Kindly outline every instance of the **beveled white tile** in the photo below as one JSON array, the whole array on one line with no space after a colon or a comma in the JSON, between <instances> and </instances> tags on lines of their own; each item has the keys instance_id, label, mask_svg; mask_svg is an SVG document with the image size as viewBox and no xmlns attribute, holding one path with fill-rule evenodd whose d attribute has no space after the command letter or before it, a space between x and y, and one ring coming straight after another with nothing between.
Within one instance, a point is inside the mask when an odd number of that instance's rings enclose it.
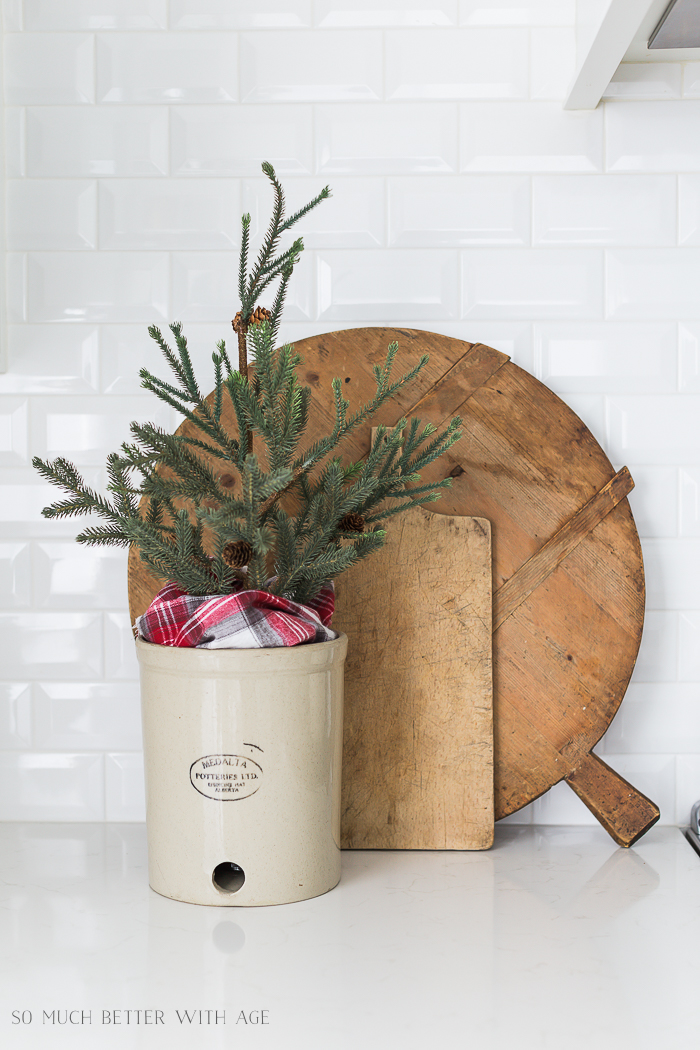
<instances>
[{"instance_id":1,"label":"beveled white tile","mask_svg":"<svg viewBox=\"0 0 700 1050\"><path fill-rule=\"evenodd\" d=\"M0 753L0 820L57 821L72 821L79 822L104 820L104 762L101 755L20 753Z\"/></svg>"},{"instance_id":2,"label":"beveled white tile","mask_svg":"<svg viewBox=\"0 0 700 1050\"><path fill-rule=\"evenodd\" d=\"M630 686L623 702L606 735L606 750L618 754L653 753L691 753L700 751L700 685L681 683L657 683L653 684L634 684Z\"/></svg>"},{"instance_id":3,"label":"beveled white tile","mask_svg":"<svg viewBox=\"0 0 700 1050\"><path fill-rule=\"evenodd\" d=\"M114 395L145 396L138 371L143 367L169 382L172 375L157 344L150 337L145 325L108 325L101 328L102 365L101 370L104 393ZM236 343L229 319L218 324L187 324L183 330L200 386L205 392L214 388L214 375L211 357L219 340L224 339L230 352ZM167 326L162 325L162 334L172 347L174 341Z\"/></svg>"},{"instance_id":4,"label":"beveled white tile","mask_svg":"<svg viewBox=\"0 0 700 1050\"><path fill-rule=\"evenodd\" d=\"M100 248L136 250L153 249L162 250L196 248L200 249L231 248L239 242L240 206L239 187L237 181L216 179L168 180L126 180L100 180L99 193Z\"/></svg>"},{"instance_id":5,"label":"beveled white tile","mask_svg":"<svg viewBox=\"0 0 700 1050\"><path fill-rule=\"evenodd\" d=\"M102 619L99 613L52 612L0 613L0 627L4 641L4 673L8 678L41 680L49 676L62 679L89 680L102 674Z\"/></svg>"},{"instance_id":6,"label":"beveled white tile","mask_svg":"<svg viewBox=\"0 0 700 1050\"><path fill-rule=\"evenodd\" d=\"M91 35L71 33L10 33L4 39L4 89L6 103L13 105L57 105L81 103L94 103L94 40Z\"/></svg>"},{"instance_id":7,"label":"beveled white tile","mask_svg":"<svg viewBox=\"0 0 700 1050\"><path fill-rule=\"evenodd\" d=\"M543 825L573 825L577 826L595 824L595 818L590 811L566 783L560 782L533 803L533 823Z\"/></svg>"},{"instance_id":8,"label":"beveled white tile","mask_svg":"<svg viewBox=\"0 0 700 1050\"><path fill-rule=\"evenodd\" d=\"M559 104L544 102L509 102L499 103L475 102L461 107L460 127L461 143L460 169L464 171L537 172L590 172L603 170L603 115L601 110L587 111L564 111Z\"/></svg>"},{"instance_id":9,"label":"beveled white tile","mask_svg":"<svg viewBox=\"0 0 700 1050\"><path fill-rule=\"evenodd\" d=\"M678 178L678 237L680 245L700 245L700 175L682 174Z\"/></svg>"},{"instance_id":10,"label":"beveled white tile","mask_svg":"<svg viewBox=\"0 0 700 1050\"><path fill-rule=\"evenodd\" d=\"M693 464L697 462L700 437L700 396L692 395L680 398L673 395L612 396L608 398L608 441L611 451L611 458L616 462L656 464Z\"/></svg>"},{"instance_id":11,"label":"beveled white tile","mask_svg":"<svg viewBox=\"0 0 700 1050\"><path fill-rule=\"evenodd\" d=\"M168 174L168 113L166 107L73 107L32 107L27 110L26 127L27 174L31 177L141 176Z\"/></svg>"},{"instance_id":12,"label":"beveled white tile","mask_svg":"<svg viewBox=\"0 0 700 1050\"><path fill-rule=\"evenodd\" d=\"M647 608L652 609L664 609L693 610L697 608L700 585L700 538L683 539L645 539L642 544L645 565L647 592Z\"/></svg>"},{"instance_id":13,"label":"beveled white tile","mask_svg":"<svg viewBox=\"0 0 700 1050\"><path fill-rule=\"evenodd\" d=\"M60 0L59 5L53 0L24 0L24 29L33 31L126 29L135 30L167 28L167 0Z\"/></svg>"},{"instance_id":14,"label":"beveled white tile","mask_svg":"<svg viewBox=\"0 0 700 1050\"><path fill-rule=\"evenodd\" d=\"M28 462L27 456L28 446L28 398L22 398L3 396L0 399L0 465L7 467L22 466Z\"/></svg>"},{"instance_id":15,"label":"beveled white tile","mask_svg":"<svg viewBox=\"0 0 700 1050\"><path fill-rule=\"evenodd\" d=\"M683 64L683 98L697 98L700 94L700 62L687 62Z\"/></svg>"},{"instance_id":16,"label":"beveled white tile","mask_svg":"<svg viewBox=\"0 0 700 1050\"><path fill-rule=\"evenodd\" d=\"M5 266L7 317L9 322L26 322L27 318L27 253L6 252L5 257Z\"/></svg>"},{"instance_id":17,"label":"beveled white tile","mask_svg":"<svg viewBox=\"0 0 700 1050\"><path fill-rule=\"evenodd\" d=\"M6 184L7 218L7 245L10 250L57 250L90 249L97 247L97 183L92 180L31 180L11 179Z\"/></svg>"},{"instance_id":18,"label":"beveled white tile","mask_svg":"<svg viewBox=\"0 0 700 1050\"><path fill-rule=\"evenodd\" d=\"M528 94L528 38L526 29L436 29L428 33L412 29L388 31L385 35L385 96L390 99L501 99L526 98Z\"/></svg>"},{"instance_id":19,"label":"beveled white tile","mask_svg":"<svg viewBox=\"0 0 700 1050\"><path fill-rule=\"evenodd\" d=\"M33 603L36 608L81 609L112 607L119 608L128 605L128 571L127 566L128 552L116 547L86 546L69 541L35 543L33 554Z\"/></svg>"},{"instance_id":20,"label":"beveled white tile","mask_svg":"<svg viewBox=\"0 0 700 1050\"><path fill-rule=\"evenodd\" d=\"M18 32L23 30L23 0L2 0L2 9L1 13L2 23L2 28L5 33Z\"/></svg>"},{"instance_id":21,"label":"beveled white tile","mask_svg":"<svg viewBox=\"0 0 700 1050\"><path fill-rule=\"evenodd\" d=\"M70 322L133 322L158 323L168 317L169 287L169 258L165 253L127 252L100 253L55 252L51 253L30 253L27 264L27 319L31 322L65 321Z\"/></svg>"},{"instance_id":22,"label":"beveled white tile","mask_svg":"<svg viewBox=\"0 0 700 1050\"><path fill-rule=\"evenodd\" d=\"M192 253L173 254L173 314L183 321L218 321L223 325L228 324L235 309L233 298L238 278L238 258L232 253ZM285 312L289 320L314 316L315 302L313 279L313 263L310 253L305 252L295 268L294 277L290 285ZM273 300L275 292L270 286L264 301L268 307Z\"/></svg>"},{"instance_id":23,"label":"beveled white tile","mask_svg":"<svg viewBox=\"0 0 700 1050\"><path fill-rule=\"evenodd\" d=\"M618 67L610 83L603 94L604 99L620 98L641 100L656 99L676 99L681 97L681 63L663 63L657 62L631 63L623 62Z\"/></svg>"},{"instance_id":24,"label":"beveled white tile","mask_svg":"<svg viewBox=\"0 0 700 1050\"><path fill-rule=\"evenodd\" d=\"M674 176L625 176L579 175L545 176L533 177L533 242L537 245L626 245L663 246L676 244L676 184Z\"/></svg>"},{"instance_id":25,"label":"beveled white tile","mask_svg":"<svg viewBox=\"0 0 700 1050\"><path fill-rule=\"evenodd\" d=\"M641 536L650 538L671 537L678 535L678 472L676 466L651 466L635 464L631 471L636 486L628 497L638 531Z\"/></svg>"},{"instance_id":26,"label":"beveled white tile","mask_svg":"<svg viewBox=\"0 0 700 1050\"><path fill-rule=\"evenodd\" d=\"M303 30L294 33L292 48L287 31L241 34L241 97L243 102L364 101L382 98L382 34L378 31L344 29L321 33Z\"/></svg>"},{"instance_id":27,"label":"beveled white tile","mask_svg":"<svg viewBox=\"0 0 700 1050\"><path fill-rule=\"evenodd\" d=\"M323 319L361 320L372 319L378 320L388 316L404 320L457 317L459 311L458 257L456 251L412 251L390 250L381 253L369 251L341 252L318 252L318 272L319 316Z\"/></svg>"},{"instance_id":28,"label":"beveled white tile","mask_svg":"<svg viewBox=\"0 0 700 1050\"><path fill-rule=\"evenodd\" d=\"M534 372L532 327L529 323L474 320L470 319L459 323L460 334L449 332L444 334L453 334L470 342L480 342L501 352L507 354L516 365L530 372Z\"/></svg>"},{"instance_id":29,"label":"beveled white tile","mask_svg":"<svg viewBox=\"0 0 700 1050\"><path fill-rule=\"evenodd\" d=\"M383 0L379 6L372 0L315 0L314 8L315 24L324 27L347 26L351 27L420 26L426 27L452 25L457 25L457 0Z\"/></svg>"},{"instance_id":30,"label":"beveled white tile","mask_svg":"<svg viewBox=\"0 0 700 1050\"><path fill-rule=\"evenodd\" d=\"M170 0L170 28L184 30L221 28L225 29L276 28L297 28L311 25L311 0L236 0L235 4L227 0Z\"/></svg>"},{"instance_id":31,"label":"beveled white tile","mask_svg":"<svg viewBox=\"0 0 700 1050\"><path fill-rule=\"evenodd\" d=\"M138 662L136 656L132 627L128 613L112 612L104 614L105 643L105 674L108 679L119 680L137 680L139 676Z\"/></svg>"},{"instance_id":32,"label":"beveled white tile","mask_svg":"<svg viewBox=\"0 0 700 1050\"><path fill-rule=\"evenodd\" d=\"M34 717L35 747L44 750L139 750L142 745L139 687L130 683L66 683L44 682L35 686Z\"/></svg>"},{"instance_id":33,"label":"beveled white tile","mask_svg":"<svg viewBox=\"0 0 700 1050\"><path fill-rule=\"evenodd\" d=\"M457 247L475 245L528 245L530 240L530 181L528 176L419 176L392 178L388 180L389 244L398 247Z\"/></svg>"},{"instance_id":34,"label":"beveled white tile","mask_svg":"<svg viewBox=\"0 0 700 1050\"><path fill-rule=\"evenodd\" d=\"M60 490L42 479L32 467L0 469L0 486L3 497L0 501L0 536L13 541L20 537L24 539L35 537L40 538L73 537L80 531L82 519L49 520L44 518L41 512L44 507L60 499ZM87 468L84 475L87 485L102 488L102 478L99 469Z\"/></svg>"},{"instance_id":35,"label":"beveled white tile","mask_svg":"<svg viewBox=\"0 0 700 1050\"><path fill-rule=\"evenodd\" d=\"M21 324L8 326L7 333L9 365L8 373L0 374L0 393L95 393L98 386L98 334L96 328L59 325L36 325Z\"/></svg>"},{"instance_id":36,"label":"beveled white tile","mask_svg":"<svg viewBox=\"0 0 700 1050\"><path fill-rule=\"evenodd\" d=\"M60 455L80 465L102 465L108 453L117 450L122 441L132 441L129 427L133 420L148 421L167 428L171 422L173 410L154 397L145 395L140 397L88 397L36 398L33 407L33 422L32 445L35 454L52 459Z\"/></svg>"},{"instance_id":37,"label":"beveled white tile","mask_svg":"<svg viewBox=\"0 0 700 1050\"><path fill-rule=\"evenodd\" d=\"M179 107L171 113L172 173L180 175L218 175L222 176L259 175L262 162L268 159L279 176L313 172L312 108L304 105L262 106L211 107Z\"/></svg>"},{"instance_id":38,"label":"beveled white tile","mask_svg":"<svg viewBox=\"0 0 700 1050\"><path fill-rule=\"evenodd\" d=\"M561 395L562 399L582 421L597 439L599 443L604 444L605 436L605 400L602 396L589 394L573 393L568 392Z\"/></svg>"},{"instance_id":39,"label":"beveled white tile","mask_svg":"<svg viewBox=\"0 0 700 1050\"><path fill-rule=\"evenodd\" d=\"M317 170L324 173L357 174L449 173L457 170L457 109L454 103L434 104L418 102L371 105L342 103L316 107L316 144Z\"/></svg>"},{"instance_id":40,"label":"beveled white tile","mask_svg":"<svg viewBox=\"0 0 700 1050\"><path fill-rule=\"evenodd\" d=\"M559 26L564 25L573 26L575 22L575 0L460 0L460 25L492 25Z\"/></svg>"},{"instance_id":41,"label":"beveled white tile","mask_svg":"<svg viewBox=\"0 0 700 1050\"><path fill-rule=\"evenodd\" d=\"M685 466L680 469L680 535L686 537L700 537L700 468L692 466ZM700 449L695 450L700 454Z\"/></svg>"},{"instance_id":42,"label":"beveled white tile","mask_svg":"<svg viewBox=\"0 0 700 1050\"><path fill-rule=\"evenodd\" d=\"M576 41L574 28L555 27L553 28L533 28L530 33L530 98L537 100L561 100L565 99L576 69Z\"/></svg>"},{"instance_id":43,"label":"beveled white tile","mask_svg":"<svg viewBox=\"0 0 700 1050\"><path fill-rule=\"evenodd\" d=\"M674 320L681 317L691 320L700 319L700 298L697 293L700 276L700 248L682 248L620 249L606 251L606 303L608 316L619 319L665 319Z\"/></svg>"},{"instance_id":44,"label":"beveled white tile","mask_svg":"<svg viewBox=\"0 0 700 1050\"><path fill-rule=\"evenodd\" d=\"M660 820L661 824L674 822L675 817L676 760L674 755L656 754L627 754L611 753L606 747L605 762L636 788L658 805L661 812Z\"/></svg>"},{"instance_id":45,"label":"beveled white tile","mask_svg":"<svg viewBox=\"0 0 700 1050\"><path fill-rule=\"evenodd\" d=\"M109 821L122 822L143 822L146 815L143 757L141 753L114 753L105 755L106 819Z\"/></svg>"},{"instance_id":46,"label":"beveled white tile","mask_svg":"<svg viewBox=\"0 0 700 1050\"><path fill-rule=\"evenodd\" d=\"M366 248L384 245L385 238L385 184L382 178L341 178L333 178L332 196L323 201L294 226L294 235L303 237L305 248ZM251 215L251 237L259 237L266 224L272 200L270 185L266 178L244 180L241 189L241 208ZM320 177L306 178L289 179L285 185L288 215L292 214L318 195L324 184Z\"/></svg>"},{"instance_id":47,"label":"beveled white tile","mask_svg":"<svg viewBox=\"0 0 700 1050\"><path fill-rule=\"evenodd\" d=\"M700 141L688 131L700 120L700 101L669 101L640 102L632 106L623 101L610 101L605 104L606 120L606 156L608 169L614 171L700 171Z\"/></svg>"},{"instance_id":48,"label":"beveled white tile","mask_svg":"<svg viewBox=\"0 0 700 1050\"><path fill-rule=\"evenodd\" d=\"M7 178L23 178L26 174L26 111L24 107L13 107L5 106L4 111L4 138L5 160L5 174Z\"/></svg>"},{"instance_id":49,"label":"beveled white tile","mask_svg":"<svg viewBox=\"0 0 700 1050\"><path fill-rule=\"evenodd\" d=\"M532 249L476 249L462 251L462 315L471 319L499 317L505 319L590 318L602 315L603 262L601 253L592 250Z\"/></svg>"},{"instance_id":50,"label":"beveled white tile","mask_svg":"<svg viewBox=\"0 0 700 1050\"><path fill-rule=\"evenodd\" d=\"M660 610L648 610L645 615L642 640L631 680L633 684L661 682L666 683L674 682L679 678L678 667L679 637L678 623L679 613Z\"/></svg>"},{"instance_id":51,"label":"beveled white tile","mask_svg":"<svg viewBox=\"0 0 700 1050\"><path fill-rule=\"evenodd\" d=\"M583 393L655 393L676 391L676 326L671 322L642 323L628 322L587 322L572 326L565 323L536 325L535 334L538 377L556 392L568 391Z\"/></svg>"},{"instance_id":52,"label":"beveled white tile","mask_svg":"<svg viewBox=\"0 0 700 1050\"><path fill-rule=\"evenodd\" d=\"M700 393L700 324L681 322L679 326L679 390L686 393Z\"/></svg>"},{"instance_id":53,"label":"beveled white tile","mask_svg":"<svg viewBox=\"0 0 700 1050\"><path fill-rule=\"evenodd\" d=\"M688 827L692 807L700 797L700 755L679 755L676 761L676 769L677 787L675 820L679 825Z\"/></svg>"},{"instance_id":54,"label":"beveled white tile","mask_svg":"<svg viewBox=\"0 0 700 1050\"><path fill-rule=\"evenodd\" d=\"M19 750L31 747L32 741L31 710L31 687L26 683L1 682L0 687L0 750Z\"/></svg>"},{"instance_id":55,"label":"beveled white tile","mask_svg":"<svg viewBox=\"0 0 700 1050\"><path fill-rule=\"evenodd\" d=\"M679 679L684 682L692 682L697 683L700 679L700 612L694 611L685 611L679 614ZM700 798L700 784L697 797Z\"/></svg>"},{"instance_id":56,"label":"beveled white tile","mask_svg":"<svg viewBox=\"0 0 700 1050\"><path fill-rule=\"evenodd\" d=\"M238 100L238 39L236 33L213 33L182 34L168 33L117 33L97 37L96 59L97 67L97 101L128 103L199 103L230 102Z\"/></svg>"},{"instance_id":57,"label":"beveled white tile","mask_svg":"<svg viewBox=\"0 0 700 1050\"><path fill-rule=\"evenodd\" d=\"M4 608L23 608L31 605L31 560L29 543L17 541L15 542L0 542L0 605Z\"/></svg>"}]
</instances>

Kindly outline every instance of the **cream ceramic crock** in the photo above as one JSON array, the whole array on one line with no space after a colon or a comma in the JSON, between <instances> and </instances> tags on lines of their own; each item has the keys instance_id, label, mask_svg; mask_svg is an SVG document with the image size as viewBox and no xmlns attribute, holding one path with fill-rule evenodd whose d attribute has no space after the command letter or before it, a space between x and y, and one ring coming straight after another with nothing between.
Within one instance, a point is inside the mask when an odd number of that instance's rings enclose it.
<instances>
[{"instance_id":1,"label":"cream ceramic crock","mask_svg":"<svg viewBox=\"0 0 700 1050\"><path fill-rule=\"evenodd\" d=\"M140 668L146 785L150 887L167 897L201 905L254 906L294 902L320 895L336 885L340 877L340 784L342 745L343 672L348 638L343 634L333 641L281 648L236 650L208 650L160 646L136 639Z\"/></svg>"}]
</instances>

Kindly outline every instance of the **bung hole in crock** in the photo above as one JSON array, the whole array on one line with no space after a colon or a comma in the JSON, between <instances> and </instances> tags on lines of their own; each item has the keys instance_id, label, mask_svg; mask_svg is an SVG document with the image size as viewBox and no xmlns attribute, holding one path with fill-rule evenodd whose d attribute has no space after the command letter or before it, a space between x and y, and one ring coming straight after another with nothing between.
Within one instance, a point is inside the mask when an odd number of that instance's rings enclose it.
<instances>
[{"instance_id":1,"label":"bung hole in crock","mask_svg":"<svg viewBox=\"0 0 700 1050\"><path fill-rule=\"evenodd\" d=\"M221 891L228 893L235 893L242 887L245 881L245 873L240 866L232 862L222 862L216 866L212 874L212 880L215 886Z\"/></svg>"}]
</instances>

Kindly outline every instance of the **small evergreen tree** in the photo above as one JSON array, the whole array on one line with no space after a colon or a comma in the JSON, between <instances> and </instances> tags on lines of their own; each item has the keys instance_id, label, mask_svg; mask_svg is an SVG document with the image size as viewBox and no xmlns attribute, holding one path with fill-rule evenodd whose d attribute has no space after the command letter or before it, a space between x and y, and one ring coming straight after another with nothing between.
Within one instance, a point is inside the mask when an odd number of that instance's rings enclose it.
<instances>
[{"instance_id":1,"label":"small evergreen tree","mask_svg":"<svg viewBox=\"0 0 700 1050\"><path fill-rule=\"evenodd\" d=\"M346 436L363 424L428 362L427 356L399 379L391 379L399 344L391 343L383 366L375 365L376 392L372 400L349 415L339 378L332 381L335 420L331 433L304 448L302 441L308 417L311 391L298 380L299 356L289 344L275 349L289 279L304 245L301 239L280 251L280 237L331 193L328 188L286 220L283 190L270 163L262 166L275 194L271 223L254 264L249 271L250 215L243 215L239 281L240 309L232 324L238 340L238 370L233 367L223 339L214 354L214 393L205 399L196 380L185 336L179 323L170 324L174 349L155 326L149 329L172 373L168 382L141 368L142 386L179 411L191 424L186 433L169 434L153 424L131 424L132 441L107 457L108 497L89 489L75 466L61 457L51 462L34 457L34 468L69 495L42 511L48 519L95 513L103 523L86 528L76 539L88 545L135 545L154 574L195 595L226 594L247 587L268 590L303 603L313 598L323 584L382 546L386 533L377 525L403 510L435 500L451 480L420 485L420 471L458 440L460 420L456 419L439 435L433 426L403 419L389 432L379 428L380 436L364 460L345 466L332 454ZM226 399L230 400L237 422L237 435L228 431L221 420ZM278 279L278 286L270 310L257 306L260 296ZM265 450L261 460L254 452L258 441ZM250 375L247 354L251 353L254 369Z\"/></svg>"}]
</instances>

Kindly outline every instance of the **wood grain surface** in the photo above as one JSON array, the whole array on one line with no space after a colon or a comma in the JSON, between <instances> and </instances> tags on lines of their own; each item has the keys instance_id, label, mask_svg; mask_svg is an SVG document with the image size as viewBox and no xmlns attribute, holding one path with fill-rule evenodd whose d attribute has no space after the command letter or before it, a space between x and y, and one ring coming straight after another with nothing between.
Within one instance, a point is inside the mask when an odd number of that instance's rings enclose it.
<instances>
[{"instance_id":1,"label":"wood grain surface","mask_svg":"<svg viewBox=\"0 0 700 1050\"><path fill-rule=\"evenodd\" d=\"M395 519L381 554L358 563L338 579L334 627L349 636L346 666L341 836L344 848L439 849L486 849L493 843L493 770L491 576L490 524L482 519L436 515L416 508Z\"/></svg>"},{"instance_id":2,"label":"wood grain surface","mask_svg":"<svg viewBox=\"0 0 700 1050\"><path fill-rule=\"evenodd\" d=\"M641 639L644 611L644 574L639 540L627 499L617 499L622 479L596 499L614 480L616 471L587 427L554 393L499 352L486 346L410 329L365 328L314 336L295 344L304 361L300 374L313 389L308 443L332 428L331 378L339 376L353 409L370 398L374 390L372 366L383 361L389 342L400 341L396 368L409 369L425 351L431 360L415 382L404 388L372 420L391 427L405 414L443 426L457 413L464 419L463 438L443 457L424 472L424 480L451 475L454 485L433 508L441 514L486 518L492 525L494 603L503 612L494 635L495 812L497 820L521 808L564 778L575 788L585 778L587 801L622 845L628 845L658 819L658 809L638 793L610 790L621 779L614 775L583 778L591 750L606 731L625 693ZM130 605L132 618L146 608L160 584L148 576L137 555L130 558ZM370 427L351 435L341 448L345 458L362 456L370 449ZM544 548L534 573L510 585L511 598L517 585L517 604L500 590ZM589 503L596 513L583 511Z\"/></svg>"}]
</instances>

